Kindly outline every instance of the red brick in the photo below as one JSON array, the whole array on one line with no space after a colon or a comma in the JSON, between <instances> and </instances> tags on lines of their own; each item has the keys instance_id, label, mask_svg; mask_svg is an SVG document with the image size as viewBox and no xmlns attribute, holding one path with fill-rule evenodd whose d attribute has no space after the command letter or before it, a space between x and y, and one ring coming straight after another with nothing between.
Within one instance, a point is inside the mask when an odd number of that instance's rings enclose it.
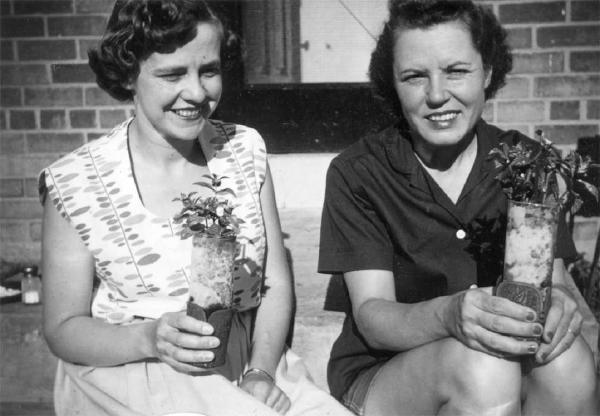
<instances>
[{"instance_id":1,"label":"red brick","mask_svg":"<svg viewBox=\"0 0 600 416\"><path fill-rule=\"evenodd\" d=\"M123 103L110 97L106 92L101 89L97 87L91 87L85 89L85 106L114 106L123 105Z\"/></svg>"},{"instance_id":2,"label":"red brick","mask_svg":"<svg viewBox=\"0 0 600 416\"><path fill-rule=\"evenodd\" d=\"M0 201L0 211L4 214L1 216L5 219L37 219L41 218L42 212L42 207L38 200L32 198L28 200L20 200Z\"/></svg>"},{"instance_id":3,"label":"red brick","mask_svg":"<svg viewBox=\"0 0 600 416\"><path fill-rule=\"evenodd\" d=\"M112 128L126 119L126 114L124 110L118 109L120 110L101 110L99 114L100 118L100 127L109 129Z\"/></svg>"},{"instance_id":4,"label":"red brick","mask_svg":"<svg viewBox=\"0 0 600 416\"><path fill-rule=\"evenodd\" d=\"M52 66L52 78L54 83L91 83L95 82L95 75L88 64L57 64Z\"/></svg>"},{"instance_id":5,"label":"red brick","mask_svg":"<svg viewBox=\"0 0 600 416\"><path fill-rule=\"evenodd\" d=\"M75 106L73 107L81 106L83 102L82 89L78 87L68 87L54 88L51 87L47 88L25 88L25 105L49 107Z\"/></svg>"},{"instance_id":6,"label":"red brick","mask_svg":"<svg viewBox=\"0 0 600 416\"><path fill-rule=\"evenodd\" d=\"M522 78L512 77L507 79L507 84L497 93L497 98L525 98L529 97L529 88L530 83L527 78Z\"/></svg>"},{"instance_id":7,"label":"red brick","mask_svg":"<svg viewBox=\"0 0 600 416\"><path fill-rule=\"evenodd\" d=\"M101 39L98 38L94 39L80 39L79 42L79 58L87 60L88 58L88 50L93 49L95 49L98 45L100 40Z\"/></svg>"},{"instance_id":8,"label":"red brick","mask_svg":"<svg viewBox=\"0 0 600 416\"><path fill-rule=\"evenodd\" d=\"M48 17L48 31L50 36L97 36L103 32L108 18L97 16L71 16L67 17Z\"/></svg>"},{"instance_id":9,"label":"red brick","mask_svg":"<svg viewBox=\"0 0 600 416\"><path fill-rule=\"evenodd\" d=\"M42 129L63 129L67 127L66 118L66 112L63 110L40 110L40 125Z\"/></svg>"},{"instance_id":10,"label":"red brick","mask_svg":"<svg viewBox=\"0 0 600 416\"><path fill-rule=\"evenodd\" d=\"M25 40L17 42L17 50L20 61L43 60L57 60L76 59L76 46L74 40Z\"/></svg>"},{"instance_id":11,"label":"red brick","mask_svg":"<svg viewBox=\"0 0 600 416\"><path fill-rule=\"evenodd\" d=\"M587 103L587 119L600 119L600 100L589 100Z\"/></svg>"},{"instance_id":12,"label":"red brick","mask_svg":"<svg viewBox=\"0 0 600 416\"><path fill-rule=\"evenodd\" d=\"M575 51L571 53L570 65L572 71L583 72L600 72L600 51Z\"/></svg>"},{"instance_id":13,"label":"red brick","mask_svg":"<svg viewBox=\"0 0 600 416\"><path fill-rule=\"evenodd\" d=\"M111 13L114 4L114 0L75 0L76 13L82 13L80 14L91 13L104 13L108 14Z\"/></svg>"},{"instance_id":14,"label":"red brick","mask_svg":"<svg viewBox=\"0 0 600 416\"><path fill-rule=\"evenodd\" d=\"M566 9L565 1L543 3L543 7L538 3L520 3L501 5L499 7L499 16L500 20L503 24L512 23L526 23L549 22L558 22L565 21Z\"/></svg>"},{"instance_id":15,"label":"red brick","mask_svg":"<svg viewBox=\"0 0 600 416\"><path fill-rule=\"evenodd\" d=\"M513 68L512 73L518 74L527 73L552 73L564 71L564 54L559 52L553 52L551 53L524 53L514 54Z\"/></svg>"},{"instance_id":16,"label":"red brick","mask_svg":"<svg viewBox=\"0 0 600 416\"><path fill-rule=\"evenodd\" d=\"M32 221L29 226L29 236L31 240L37 242L41 241L42 237L42 225L41 221Z\"/></svg>"},{"instance_id":17,"label":"red brick","mask_svg":"<svg viewBox=\"0 0 600 416\"><path fill-rule=\"evenodd\" d=\"M29 153L46 153L69 152L80 146L84 143L83 135L79 133L33 133L27 135L27 149Z\"/></svg>"},{"instance_id":18,"label":"red brick","mask_svg":"<svg viewBox=\"0 0 600 416\"><path fill-rule=\"evenodd\" d=\"M13 47L13 41L3 40L1 41L0 42L0 60L5 61L12 61L15 59Z\"/></svg>"},{"instance_id":19,"label":"red brick","mask_svg":"<svg viewBox=\"0 0 600 416\"><path fill-rule=\"evenodd\" d=\"M2 65L0 68L0 82L3 86L10 85L28 85L47 84L49 83L49 79L45 65Z\"/></svg>"},{"instance_id":20,"label":"red brick","mask_svg":"<svg viewBox=\"0 0 600 416\"><path fill-rule=\"evenodd\" d=\"M585 21L600 20L600 5L598 0L592 1L571 1L571 17L573 21Z\"/></svg>"},{"instance_id":21,"label":"red brick","mask_svg":"<svg viewBox=\"0 0 600 416\"><path fill-rule=\"evenodd\" d=\"M600 76L568 76L540 77L534 80L534 95L537 97L563 97L586 96L600 95Z\"/></svg>"},{"instance_id":22,"label":"red brick","mask_svg":"<svg viewBox=\"0 0 600 416\"><path fill-rule=\"evenodd\" d=\"M69 114L71 127L76 128L92 128L96 127L96 110L72 110Z\"/></svg>"},{"instance_id":23,"label":"red brick","mask_svg":"<svg viewBox=\"0 0 600 416\"><path fill-rule=\"evenodd\" d=\"M10 0L0 0L0 16L6 16L10 14L11 13L10 4Z\"/></svg>"},{"instance_id":24,"label":"red brick","mask_svg":"<svg viewBox=\"0 0 600 416\"><path fill-rule=\"evenodd\" d=\"M577 143L577 138L584 137L593 136L599 132L599 128L598 124L585 124L583 125L539 125L535 126L535 129L541 129L544 133L546 137L556 144L561 145L573 145Z\"/></svg>"},{"instance_id":25,"label":"red brick","mask_svg":"<svg viewBox=\"0 0 600 416\"><path fill-rule=\"evenodd\" d=\"M53 14L72 13L72 1L62 0L14 0L14 13L18 15L33 14Z\"/></svg>"},{"instance_id":26,"label":"red brick","mask_svg":"<svg viewBox=\"0 0 600 416\"><path fill-rule=\"evenodd\" d=\"M9 124L11 129L19 130L28 129L36 129L36 121L35 112L31 110L10 110L10 120Z\"/></svg>"},{"instance_id":27,"label":"red brick","mask_svg":"<svg viewBox=\"0 0 600 416\"><path fill-rule=\"evenodd\" d=\"M24 197L24 192L23 181L20 179L0 179L0 198L15 197Z\"/></svg>"},{"instance_id":28,"label":"red brick","mask_svg":"<svg viewBox=\"0 0 600 416\"><path fill-rule=\"evenodd\" d=\"M555 101L550 103L550 120L578 120L580 117L580 101Z\"/></svg>"},{"instance_id":29,"label":"red brick","mask_svg":"<svg viewBox=\"0 0 600 416\"><path fill-rule=\"evenodd\" d=\"M595 46L600 44L600 26L592 25L593 26L564 26L542 27L537 29L537 42L540 47L580 46Z\"/></svg>"},{"instance_id":30,"label":"red brick","mask_svg":"<svg viewBox=\"0 0 600 416\"><path fill-rule=\"evenodd\" d=\"M544 121L544 103L541 101L512 101L508 102L497 102L497 122L513 122L536 121Z\"/></svg>"},{"instance_id":31,"label":"red brick","mask_svg":"<svg viewBox=\"0 0 600 416\"><path fill-rule=\"evenodd\" d=\"M24 222L2 222L0 225L0 241L5 242L26 241L28 238L27 224Z\"/></svg>"},{"instance_id":32,"label":"red brick","mask_svg":"<svg viewBox=\"0 0 600 416\"><path fill-rule=\"evenodd\" d=\"M3 38L28 37L44 37L44 20L40 17L7 17L0 19L0 37Z\"/></svg>"},{"instance_id":33,"label":"red brick","mask_svg":"<svg viewBox=\"0 0 600 416\"><path fill-rule=\"evenodd\" d=\"M9 132L3 132L0 136L0 154L4 155L23 154L25 151L25 139L23 133Z\"/></svg>"},{"instance_id":34,"label":"red brick","mask_svg":"<svg viewBox=\"0 0 600 416\"><path fill-rule=\"evenodd\" d=\"M25 178L24 191L25 197L37 197L39 196L38 185L38 180L33 178L27 178L26 180Z\"/></svg>"},{"instance_id":35,"label":"red brick","mask_svg":"<svg viewBox=\"0 0 600 416\"><path fill-rule=\"evenodd\" d=\"M20 88L0 88L0 107L6 108L9 107L16 107L22 105L21 90Z\"/></svg>"},{"instance_id":36,"label":"red brick","mask_svg":"<svg viewBox=\"0 0 600 416\"><path fill-rule=\"evenodd\" d=\"M532 32L531 28L508 28L507 31L509 45L514 49L527 48L531 48L532 44Z\"/></svg>"},{"instance_id":37,"label":"red brick","mask_svg":"<svg viewBox=\"0 0 600 416\"><path fill-rule=\"evenodd\" d=\"M46 154L40 155L17 155L5 156L4 154L0 154L0 177L5 178L31 178L36 177L42 169L48 166L59 158L59 154L54 154L50 155Z\"/></svg>"}]
</instances>

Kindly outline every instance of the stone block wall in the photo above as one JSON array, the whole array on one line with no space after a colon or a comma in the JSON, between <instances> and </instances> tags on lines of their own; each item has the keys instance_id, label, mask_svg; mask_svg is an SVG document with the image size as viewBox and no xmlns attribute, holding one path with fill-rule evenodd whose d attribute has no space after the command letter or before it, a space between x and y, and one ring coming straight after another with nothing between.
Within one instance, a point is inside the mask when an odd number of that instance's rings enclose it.
<instances>
[{"instance_id":1,"label":"stone block wall","mask_svg":"<svg viewBox=\"0 0 600 416\"><path fill-rule=\"evenodd\" d=\"M131 108L110 98L95 85L93 75L87 66L87 49L95 43L102 31L113 0L0 0L0 259L15 261L38 261L40 256L41 208L37 199L37 173L56 158L84 143L97 137L130 114ZM600 2L596 0L565 0L559 1L537 0L486 0L480 2L492 8L508 30L515 55L514 69L505 88L486 108L485 118L505 128L515 128L531 135L538 128L544 129L548 137L564 147L574 147L578 137L597 135L600 131ZM340 150L315 147L315 151L329 152ZM267 126L263 132L268 142L269 130Z\"/></svg>"}]
</instances>

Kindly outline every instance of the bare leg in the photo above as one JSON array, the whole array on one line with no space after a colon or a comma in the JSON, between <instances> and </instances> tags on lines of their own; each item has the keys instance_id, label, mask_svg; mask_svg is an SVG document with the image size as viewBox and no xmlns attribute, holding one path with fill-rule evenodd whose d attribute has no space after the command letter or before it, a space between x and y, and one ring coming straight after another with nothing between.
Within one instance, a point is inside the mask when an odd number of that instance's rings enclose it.
<instances>
[{"instance_id":1,"label":"bare leg","mask_svg":"<svg viewBox=\"0 0 600 416\"><path fill-rule=\"evenodd\" d=\"M383 366L375 380L366 399L365 408L367 416L422 415L479 415L520 416L521 371L519 363L494 357L478 351L472 350L453 338L446 338L397 355Z\"/></svg>"},{"instance_id":2,"label":"bare leg","mask_svg":"<svg viewBox=\"0 0 600 416\"><path fill-rule=\"evenodd\" d=\"M526 399L523 406L523 415L567 415L571 416L582 415L600 415L599 400L597 389L598 378L595 372L593 356L587 344L582 338L578 337L571 347L549 363L539 367L535 367L527 377L525 384L525 395Z\"/></svg>"}]
</instances>

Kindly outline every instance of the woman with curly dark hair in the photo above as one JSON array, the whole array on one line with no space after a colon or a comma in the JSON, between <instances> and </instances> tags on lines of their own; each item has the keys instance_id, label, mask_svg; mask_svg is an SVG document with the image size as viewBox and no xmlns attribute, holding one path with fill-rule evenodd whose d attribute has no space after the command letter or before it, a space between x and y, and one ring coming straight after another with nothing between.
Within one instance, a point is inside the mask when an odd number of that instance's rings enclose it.
<instances>
[{"instance_id":1,"label":"woman with curly dark hair","mask_svg":"<svg viewBox=\"0 0 600 416\"><path fill-rule=\"evenodd\" d=\"M55 386L55 406L57 415L113 415L117 416L182 414L207 415L344 415L350 412L313 384L300 359L284 346L292 317L293 289L285 254L264 143L259 133L248 127L209 119L222 97L222 68L232 47L221 22L202 0L123 0L116 3L100 46L88 54L99 85L117 100L133 101L134 115L106 135L79 148L44 170L40 178L40 191L44 205L43 268L44 280L44 334L51 349L59 358ZM176 198L195 191L198 197L213 197L212 190L197 185L205 176L219 178L222 188L235 191L227 194L227 203L242 222L236 239L240 246L233 266L234 309L224 365L206 369L192 364L212 362L218 342L213 325L185 314L192 276L192 238L185 238L184 225L174 219L183 207Z\"/></svg>"},{"instance_id":2,"label":"woman with curly dark hair","mask_svg":"<svg viewBox=\"0 0 600 416\"><path fill-rule=\"evenodd\" d=\"M481 119L487 99L494 97L512 66L505 33L491 11L470 1L420 0L391 0L389 18L373 52L369 72L374 92L397 118L398 123L351 146L333 160L328 172L321 231L319 272L343 274L349 297L342 332L333 347L327 372L331 393L358 415L443 415L598 414L593 354L580 333L582 316L573 297L563 284L566 272L563 259L574 256L574 246L563 220L559 227L553 278L552 303L544 327L535 321L538 311L493 295L493 286L502 271L507 200L495 178L493 162L486 155L502 141L511 144L528 139L516 131L504 132Z\"/></svg>"}]
</instances>

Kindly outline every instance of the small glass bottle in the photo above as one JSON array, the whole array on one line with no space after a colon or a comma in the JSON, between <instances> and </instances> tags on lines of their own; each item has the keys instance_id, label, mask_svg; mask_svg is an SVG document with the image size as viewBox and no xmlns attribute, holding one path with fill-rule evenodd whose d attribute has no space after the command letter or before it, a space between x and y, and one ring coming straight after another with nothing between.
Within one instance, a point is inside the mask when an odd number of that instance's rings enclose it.
<instances>
[{"instance_id":1,"label":"small glass bottle","mask_svg":"<svg viewBox=\"0 0 600 416\"><path fill-rule=\"evenodd\" d=\"M23 270L23 276L21 282L21 293L22 303L27 304L36 304L40 303L41 299L41 290L42 286L40 277L37 275L36 268L32 267L25 267Z\"/></svg>"}]
</instances>

